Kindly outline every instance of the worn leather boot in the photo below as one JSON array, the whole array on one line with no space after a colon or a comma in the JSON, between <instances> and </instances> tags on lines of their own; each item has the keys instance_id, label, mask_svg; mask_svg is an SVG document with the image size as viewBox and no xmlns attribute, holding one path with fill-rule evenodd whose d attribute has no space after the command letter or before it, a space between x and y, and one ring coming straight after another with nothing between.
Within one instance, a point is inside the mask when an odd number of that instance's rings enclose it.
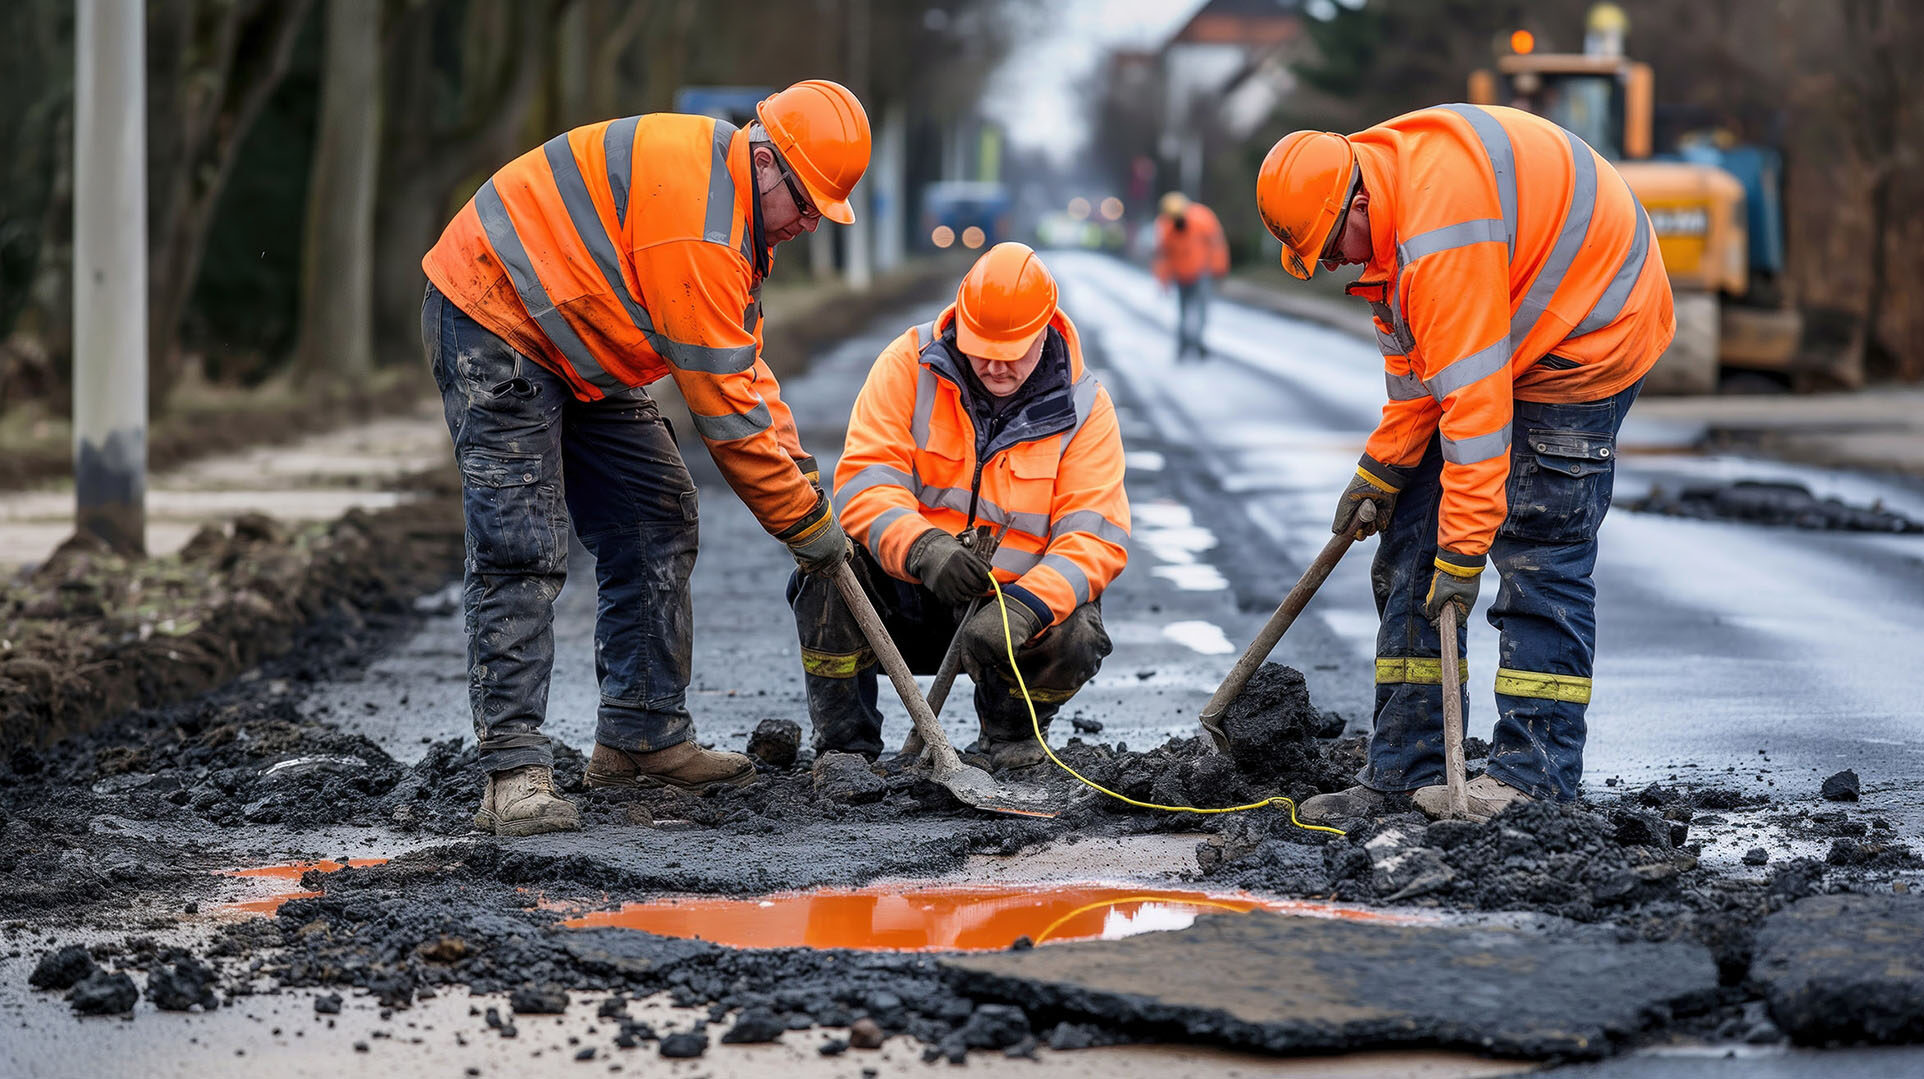
<instances>
[{"instance_id":1,"label":"worn leather boot","mask_svg":"<svg viewBox=\"0 0 1924 1079\"><path fill-rule=\"evenodd\" d=\"M1383 816L1407 807L1407 796L1397 792L1385 792L1360 783L1342 791L1317 795L1303 801L1297 807L1297 818L1306 823L1326 823Z\"/></svg>"},{"instance_id":2,"label":"worn leather boot","mask_svg":"<svg viewBox=\"0 0 1924 1079\"><path fill-rule=\"evenodd\" d=\"M579 830L580 824L577 807L555 792L551 768L539 765L530 765L488 775L480 809L473 822L477 829L501 836L525 836L556 831Z\"/></svg>"},{"instance_id":3,"label":"worn leather boot","mask_svg":"<svg viewBox=\"0 0 1924 1079\"><path fill-rule=\"evenodd\" d=\"M1467 803L1471 820L1485 822L1513 803L1534 801L1532 797L1523 791L1486 774L1475 777L1467 782ZM1412 796L1417 807L1432 818L1441 819L1449 815L1449 795L1446 783L1421 787Z\"/></svg>"},{"instance_id":4,"label":"worn leather boot","mask_svg":"<svg viewBox=\"0 0 1924 1079\"><path fill-rule=\"evenodd\" d=\"M997 772L1030 767L1043 763L1047 757L1042 747L1032 738L1019 741L998 741L984 736L979 743L989 762L989 771Z\"/></svg>"},{"instance_id":5,"label":"worn leather boot","mask_svg":"<svg viewBox=\"0 0 1924 1079\"><path fill-rule=\"evenodd\" d=\"M597 744L586 772L585 784L590 788L664 785L685 790L698 791L718 783L742 786L753 782L756 774L754 763L746 755L707 749L690 740L658 751L648 752L630 752Z\"/></svg>"}]
</instances>

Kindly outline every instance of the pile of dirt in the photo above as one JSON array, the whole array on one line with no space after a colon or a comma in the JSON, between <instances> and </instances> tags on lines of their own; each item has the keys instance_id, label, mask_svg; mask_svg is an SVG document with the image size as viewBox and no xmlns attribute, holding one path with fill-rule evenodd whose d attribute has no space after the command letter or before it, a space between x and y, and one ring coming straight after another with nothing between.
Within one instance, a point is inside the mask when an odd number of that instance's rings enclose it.
<instances>
[{"instance_id":1,"label":"pile of dirt","mask_svg":"<svg viewBox=\"0 0 1924 1079\"><path fill-rule=\"evenodd\" d=\"M356 634L369 620L406 615L414 597L432 590L460 571L462 530L457 492L448 477L436 473L414 483L422 498L377 513L353 510L334 523L293 528L258 514L236 518L229 527L203 527L177 556L130 561L81 536L73 537L31 575L0 586L0 622L8 625L8 646L0 659L0 744L44 744L130 710L184 700L226 684L252 666L290 650L297 636L314 623L330 619L341 633Z\"/></svg>"},{"instance_id":2,"label":"pile of dirt","mask_svg":"<svg viewBox=\"0 0 1924 1079\"><path fill-rule=\"evenodd\" d=\"M1687 485L1674 493L1655 485L1646 497L1621 501L1620 505L1632 511L1702 519L1718 519L1810 529L1895 533L1924 533L1924 522L1885 508L1880 502L1867 507L1854 506L1836 498L1818 498L1804 485L1792 482L1743 480L1729 484Z\"/></svg>"}]
</instances>

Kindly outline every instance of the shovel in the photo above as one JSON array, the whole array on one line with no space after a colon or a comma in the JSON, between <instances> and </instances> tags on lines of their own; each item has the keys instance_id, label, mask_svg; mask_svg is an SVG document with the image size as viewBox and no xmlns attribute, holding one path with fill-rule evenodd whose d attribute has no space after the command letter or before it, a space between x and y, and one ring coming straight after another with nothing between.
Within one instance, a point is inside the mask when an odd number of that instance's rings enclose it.
<instances>
[{"instance_id":1,"label":"shovel","mask_svg":"<svg viewBox=\"0 0 1924 1079\"><path fill-rule=\"evenodd\" d=\"M1466 764L1464 754L1464 721L1458 645L1458 614L1455 604L1444 604L1439 621L1439 634L1441 639L1444 728L1444 751L1447 791L1449 799L1449 816L1454 819L1476 820L1485 819L1471 816L1467 801Z\"/></svg>"},{"instance_id":2,"label":"shovel","mask_svg":"<svg viewBox=\"0 0 1924 1079\"><path fill-rule=\"evenodd\" d=\"M1214 743L1218 752L1229 752L1229 741L1221 723L1223 710L1240 695L1249 680L1265 660L1354 541L1353 531L1332 537L1279 605L1206 705L1198 720ZM1375 504L1366 502L1359 507L1358 521L1366 523L1375 521Z\"/></svg>"},{"instance_id":3,"label":"shovel","mask_svg":"<svg viewBox=\"0 0 1924 1079\"><path fill-rule=\"evenodd\" d=\"M843 560L833 573L836 585L911 716L915 730L925 743L932 762L931 778L964 803L987 811L1044 818L1058 815L1045 791L1000 783L986 771L961 762L918 687L908 667L855 576L852 566Z\"/></svg>"},{"instance_id":4,"label":"shovel","mask_svg":"<svg viewBox=\"0 0 1924 1079\"><path fill-rule=\"evenodd\" d=\"M931 714L939 717L962 664L961 631L987 601L987 596L972 602L965 613L943 657L927 698ZM992 560L1011 523L1007 521L992 535L984 525L977 531L965 531L958 538L965 546L979 551L985 559ZM912 730L904 742L901 754L918 758L924 755L926 747L919 730Z\"/></svg>"}]
</instances>

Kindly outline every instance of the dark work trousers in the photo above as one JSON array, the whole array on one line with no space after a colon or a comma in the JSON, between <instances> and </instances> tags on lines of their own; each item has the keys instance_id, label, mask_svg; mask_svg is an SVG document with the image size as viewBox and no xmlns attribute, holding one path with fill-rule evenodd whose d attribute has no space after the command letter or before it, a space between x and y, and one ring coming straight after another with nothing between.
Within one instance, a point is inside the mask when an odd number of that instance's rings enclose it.
<instances>
[{"instance_id":1,"label":"dark work trousers","mask_svg":"<svg viewBox=\"0 0 1924 1079\"><path fill-rule=\"evenodd\" d=\"M875 754L882 750L882 718L878 708L877 659L832 579L795 572L786 593L797 620L815 749ZM1016 651L1019 665L1044 732L1062 705L1095 675L1113 647L1102 625L1099 600L1078 607L1067 619ZM888 575L859 543L851 564L890 635L914 674L935 674L967 608L951 608L924 588ZM1029 712L1005 662L975 681L974 702L984 737L993 742L1027 741L1033 737Z\"/></svg>"},{"instance_id":2,"label":"dark work trousers","mask_svg":"<svg viewBox=\"0 0 1924 1079\"><path fill-rule=\"evenodd\" d=\"M1576 404L1514 402L1507 516L1491 547L1489 562L1502 581L1486 617L1500 633L1496 694L1497 715L1487 773L1539 799L1574 800L1578 795L1596 638L1594 569L1599 529L1612 499L1617 433L1642 381L1608 399ZM1380 790L1401 791L1444 782L1440 643L1436 627L1422 612L1434 569L1442 458L1434 436L1412 480L1401 494L1372 566L1372 584L1381 621L1377 643L1376 707L1367 763L1357 778ZM1460 628L1459 650L1466 645L1467 626Z\"/></svg>"},{"instance_id":3,"label":"dark work trousers","mask_svg":"<svg viewBox=\"0 0 1924 1079\"><path fill-rule=\"evenodd\" d=\"M1178 282L1175 286L1178 300L1177 339L1177 358L1179 362L1192 351L1199 359L1206 355L1204 336L1208 306L1213 285L1211 278L1206 274L1191 282L1185 283Z\"/></svg>"},{"instance_id":4,"label":"dark work trousers","mask_svg":"<svg viewBox=\"0 0 1924 1079\"><path fill-rule=\"evenodd\" d=\"M489 772L553 762L549 739L542 732L554 655L551 608L565 581L570 524L596 560L598 594L595 651L600 692L596 741L636 753L668 748L692 737L692 723L684 701L691 674L692 611L689 584L698 546L697 492L668 427L644 390L638 387L589 403L575 398L564 381L485 329L430 285L422 309L423 344L441 394L461 473L466 533L464 600L472 713L483 765Z\"/></svg>"}]
</instances>

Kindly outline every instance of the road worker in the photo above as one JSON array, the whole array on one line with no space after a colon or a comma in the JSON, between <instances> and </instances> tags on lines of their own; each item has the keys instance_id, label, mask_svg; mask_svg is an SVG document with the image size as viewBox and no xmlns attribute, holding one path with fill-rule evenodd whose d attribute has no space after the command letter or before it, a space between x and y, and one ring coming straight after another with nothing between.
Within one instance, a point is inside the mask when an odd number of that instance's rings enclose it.
<instances>
[{"instance_id":1,"label":"road worker","mask_svg":"<svg viewBox=\"0 0 1924 1079\"><path fill-rule=\"evenodd\" d=\"M1578 137L1546 120L1512 108L1451 105L1412 112L1350 136L1301 130L1279 140L1261 166L1256 201L1290 275L1308 280L1315 268L1363 267L1348 293L1369 301L1386 367L1388 401L1335 515L1334 533L1383 534L1371 577L1379 614L1374 725L1359 785L1305 802L1306 819L1370 817L1398 804L1403 791L1432 816L1444 812L1440 646L1436 624L1446 603L1467 620L1488 562L1502 581L1487 619L1501 633L1495 691L1498 715L1486 772L1469 783L1472 814L1491 815L1517 800L1577 798L1594 657L1596 536L1610 502L1619 428L1646 375L1676 330L1670 286L1648 217L1621 176ZM1360 520L1365 503L1376 506L1374 522Z\"/></svg>"},{"instance_id":2,"label":"road worker","mask_svg":"<svg viewBox=\"0 0 1924 1079\"><path fill-rule=\"evenodd\" d=\"M895 339L876 360L853 407L835 479L835 508L858 544L852 564L906 661L919 673L933 673L958 632L982 733L975 748L996 769L1024 767L1043 760L1022 694L1008 663L1003 615L991 592L990 573L1000 583L1021 674L1042 728L1097 671L1112 648L1101 619L1100 596L1126 564L1129 517L1118 423L1111 399L1084 364L1076 327L1058 307L1058 285L1035 252L1021 243L1002 243L985 253L963 279L952 306ZM788 588L798 625L815 748L878 755L882 747L874 655L831 580L797 572Z\"/></svg>"},{"instance_id":3,"label":"road worker","mask_svg":"<svg viewBox=\"0 0 1924 1079\"><path fill-rule=\"evenodd\" d=\"M1193 353L1199 360L1208 357L1204 339L1207 306L1214 279L1228 273L1228 248L1219 219L1208 207L1172 190L1161 198L1156 226L1156 244L1153 265L1154 274L1165 289L1173 285L1178 298L1177 363Z\"/></svg>"},{"instance_id":4,"label":"road worker","mask_svg":"<svg viewBox=\"0 0 1924 1079\"><path fill-rule=\"evenodd\" d=\"M689 581L697 551L697 493L671 432L644 386L672 375L692 414L693 426L734 491L807 571L827 570L845 558L848 546L761 350L761 291L774 247L828 221L851 222L849 195L870 160L871 131L862 104L839 84L811 79L768 97L746 129L700 115L649 114L577 127L512 161L483 185L425 257L424 345L441 391L463 481L467 552L464 592L471 706L487 784L475 827L512 836L579 827L577 809L553 790L551 745L542 728L553 658L552 603L563 584L570 526L595 558L599 600L594 649L601 695L588 786L663 784L692 789L753 779L748 758L699 747L687 706L692 622Z\"/></svg>"}]
</instances>

